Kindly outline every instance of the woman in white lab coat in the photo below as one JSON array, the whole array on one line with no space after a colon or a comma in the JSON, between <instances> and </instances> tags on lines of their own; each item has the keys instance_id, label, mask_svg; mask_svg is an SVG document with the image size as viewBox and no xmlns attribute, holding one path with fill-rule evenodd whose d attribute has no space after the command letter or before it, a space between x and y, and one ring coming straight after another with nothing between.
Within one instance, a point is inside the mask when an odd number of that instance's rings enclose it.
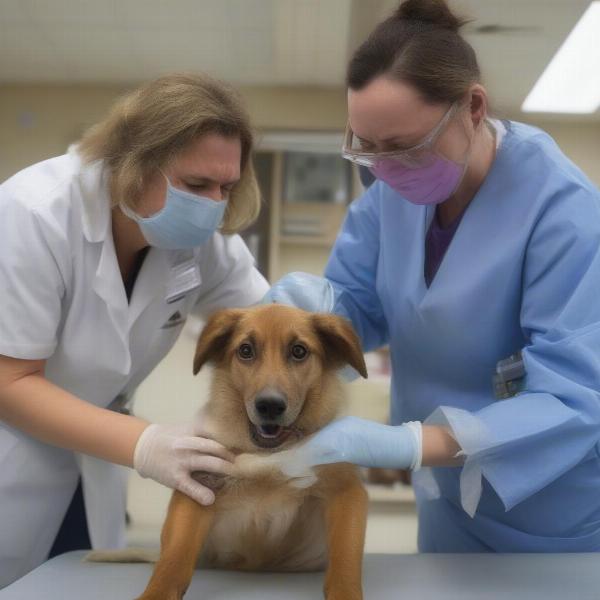
<instances>
[{"instance_id":1,"label":"woman in white lab coat","mask_svg":"<svg viewBox=\"0 0 600 600\"><path fill-rule=\"evenodd\" d=\"M195 308L205 313L220 307L250 305L260 300L268 288L240 237L234 234L248 225L259 212L259 197L251 163L252 137L248 119L236 95L222 84L205 76L166 76L144 86L118 101L104 121L91 128L67 154L38 163L14 175L0 186L0 288L3 292L0 316L0 588L8 584L58 552L79 547L118 547L124 544L125 486L126 466L207 504L215 499L211 491L190 478L193 471L228 472L231 457L226 449L202 436L201 424L175 426L153 425L119 410L123 399L150 373L177 340L189 312ZM68 540L73 529L82 539Z\"/></svg>"}]
</instances>

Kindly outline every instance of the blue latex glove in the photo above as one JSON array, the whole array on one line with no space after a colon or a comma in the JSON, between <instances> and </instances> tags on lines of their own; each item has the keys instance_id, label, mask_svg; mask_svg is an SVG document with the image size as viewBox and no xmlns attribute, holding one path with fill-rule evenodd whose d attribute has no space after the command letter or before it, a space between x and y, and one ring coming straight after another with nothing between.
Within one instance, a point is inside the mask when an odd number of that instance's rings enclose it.
<instances>
[{"instance_id":1,"label":"blue latex glove","mask_svg":"<svg viewBox=\"0 0 600 600\"><path fill-rule=\"evenodd\" d=\"M303 272L294 272L286 275L275 283L263 298L262 303L276 303L288 305L312 312L331 313L334 307L334 291L332 285L327 279Z\"/></svg>"},{"instance_id":2,"label":"blue latex glove","mask_svg":"<svg viewBox=\"0 0 600 600\"><path fill-rule=\"evenodd\" d=\"M289 451L290 456L285 460L290 466L283 469L288 475L293 476L311 466L340 462L347 462L366 467L374 467L418 470L421 464L422 452L422 434L420 422L410 422L397 426L392 426L350 416L332 422L314 435L303 444Z\"/></svg>"}]
</instances>

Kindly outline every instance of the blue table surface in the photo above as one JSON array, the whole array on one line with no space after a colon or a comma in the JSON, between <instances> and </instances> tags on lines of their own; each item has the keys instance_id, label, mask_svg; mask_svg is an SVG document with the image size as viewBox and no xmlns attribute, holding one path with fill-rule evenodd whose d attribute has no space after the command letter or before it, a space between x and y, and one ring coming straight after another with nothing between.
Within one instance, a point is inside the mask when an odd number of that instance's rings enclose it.
<instances>
[{"instance_id":1,"label":"blue table surface","mask_svg":"<svg viewBox=\"0 0 600 600\"><path fill-rule=\"evenodd\" d=\"M364 560L363 579L365 600L388 600L395 599L418 600L600 600L600 554L432 554L398 555L366 554ZM106 564L81 562L87 552L79 551L55 557L0 592L0 600L107 600L133 599L143 591L152 571L151 564ZM197 570L184 599L237 600L316 600L322 597L323 573L284 574Z\"/></svg>"}]
</instances>

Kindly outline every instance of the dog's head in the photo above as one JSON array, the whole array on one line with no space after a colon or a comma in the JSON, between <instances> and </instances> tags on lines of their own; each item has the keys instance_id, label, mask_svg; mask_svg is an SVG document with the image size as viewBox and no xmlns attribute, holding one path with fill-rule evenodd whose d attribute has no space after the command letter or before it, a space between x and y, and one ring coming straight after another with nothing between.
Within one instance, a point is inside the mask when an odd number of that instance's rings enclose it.
<instances>
[{"instance_id":1,"label":"dog's head","mask_svg":"<svg viewBox=\"0 0 600 600\"><path fill-rule=\"evenodd\" d=\"M225 309L211 315L198 341L194 362L194 375L207 363L215 364L213 383L208 409L219 428L220 441L231 447L248 452L264 449L280 449L319 429L335 417L339 409L340 393L337 370L348 363L364 377L368 377L359 340L347 319L332 315L310 313L291 307L273 304L246 309Z\"/></svg>"}]
</instances>

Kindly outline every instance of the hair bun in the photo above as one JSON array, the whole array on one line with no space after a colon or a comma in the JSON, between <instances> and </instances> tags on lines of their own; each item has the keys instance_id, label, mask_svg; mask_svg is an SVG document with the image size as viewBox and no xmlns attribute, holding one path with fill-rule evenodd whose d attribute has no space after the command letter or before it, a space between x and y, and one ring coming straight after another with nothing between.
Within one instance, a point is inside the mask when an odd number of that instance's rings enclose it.
<instances>
[{"instance_id":1,"label":"hair bun","mask_svg":"<svg viewBox=\"0 0 600 600\"><path fill-rule=\"evenodd\" d=\"M448 29L457 32L467 21L455 15L451 10L445 0L406 0L401 3L394 16L398 19L425 22L443 29Z\"/></svg>"}]
</instances>

